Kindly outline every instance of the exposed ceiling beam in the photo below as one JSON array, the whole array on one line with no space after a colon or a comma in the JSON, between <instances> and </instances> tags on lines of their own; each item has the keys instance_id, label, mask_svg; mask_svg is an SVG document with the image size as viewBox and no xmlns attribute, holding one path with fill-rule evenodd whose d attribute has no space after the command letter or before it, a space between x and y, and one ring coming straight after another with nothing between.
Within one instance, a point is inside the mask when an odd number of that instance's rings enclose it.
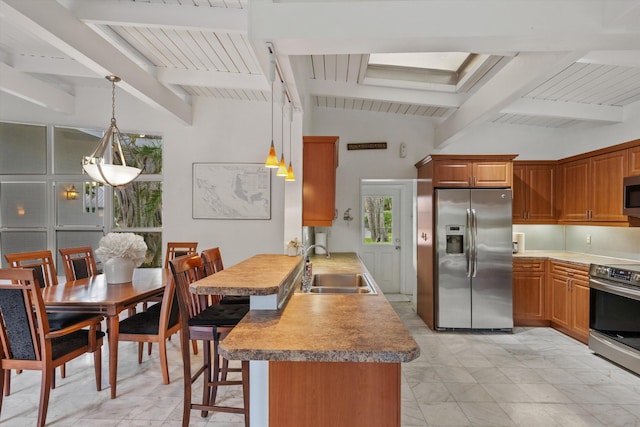
<instances>
[{"instance_id":1,"label":"exposed ceiling beam","mask_svg":"<svg viewBox=\"0 0 640 427\"><path fill-rule=\"evenodd\" d=\"M0 12L17 23L90 69L100 76L115 74L122 78L121 88L151 106L167 112L184 123L191 124L192 118L191 106L166 87L152 77L127 57L80 21L57 1L17 0L4 0Z\"/></svg>"},{"instance_id":2,"label":"exposed ceiling beam","mask_svg":"<svg viewBox=\"0 0 640 427\"><path fill-rule=\"evenodd\" d=\"M59 75L75 77L94 78L98 77L94 71L92 71L77 61L66 58L57 58L38 56L12 55L9 62L13 68L20 71L32 73Z\"/></svg>"},{"instance_id":3,"label":"exposed ceiling beam","mask_svg":"<svg viewBox=\"0 0 640 427\"><path fill-rule=\"evenodd\" d=\"M640 49L640 26L627 26L623 19L606 21L604 8L611 1L555 0L521 1L499 0L416 0L412 1L376 1L373 8L371 2L351 1L329 2L288 2L256 1L251 3L250 19L253 37L263 40L278 40L279 53L288 55L317 54L333 54L410 51L464 51L478 53L552 51L581 51L615 49ZM494 16L505 16L509 19L496 20Z\"/></svg>"},{"instance_id":4,"label":"exposed ceiling beam","mask_svg":"<svg viewBox=\"0 0 640 427\"><path fill-rule=\"evenodd\" d=\"M554 52L556 53L522 54L512 59L488 82L474 94L454 113L436 128L435 135L434 147L441 147L452 141L453 137L461 135L473 125L483 122L501 111L539 84L583 56L585 52Z\"/></svg>"},{"instance_id":5,"label":"exposed ceiling beam","mask_svg":"<svg viewBox=\"0 0 640 427\"><path fill-rule=\"evenodd\" d=\"M526 98L520 98L499 112L501 113L543 117L551 117L587 121L614 123L619 123L623 121L624 108L617 106L609 106L559 101L541 100Z\"/></svg>"},{"instance_id":6,"label":"exposed ceiling beam","mask_svg":"<svg viewBox=\"0 0 640 427\"><path fill-rule=\"evenodd\" d=\"M40 106L67 114L72 114L75 110L75 97L67 93L15 69L6 64L0 62L0 91L2 91Z\"/></svg>"},{"instance_id":7,"label":"exposed ceiling beam","mask_svg":"<svg viewBox=\"0 0 640 427\"><path fill-rule=\"evenodd\" d=\"M231 88L240 88L250 90L271 91L270 85L264 75L260 74L243 74L226 72L203 70L195 70L168 68L157 68L157 75L160 82L167 84L206 87Z\"/></svg>"},{"instance_id":8,"label":"exposed ceiling beam","mask_svg":"<svg viewBox=\"0 0 640 427\"><path fill-rule=\"evenodd\" d=\"M98 25L131 26L154 28L164 28L223 32L228 33L239 33L248 34L248 15L246 9L239 9L216 7L197 6L188 7L177 4L127 2L116 0L67 0L66 4L79 20Z\"/></svg>"},{"instance_id":9,"label":"exposed ceiling beam","mask_svg":"<svg viewBox=\"0 0 640 427\"><path fill-rule=\"evenodd\" d=\"M353 83L330 82L326 81L309 80L306 84L308 94L312 95L341 97L363 99L374 99L386 102L455 108L461 106L464 98L462 95L451 93L445 93L419 90L403 89L361 85Z\"/></svg>"}]
</instances>

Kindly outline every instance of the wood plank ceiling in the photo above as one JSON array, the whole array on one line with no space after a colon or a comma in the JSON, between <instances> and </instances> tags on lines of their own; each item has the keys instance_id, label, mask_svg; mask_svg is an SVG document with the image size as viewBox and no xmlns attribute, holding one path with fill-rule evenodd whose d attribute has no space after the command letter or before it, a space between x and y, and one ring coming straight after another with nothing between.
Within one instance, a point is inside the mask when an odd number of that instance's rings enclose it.
<instances>
[{"instance_id":1,"label":"wood plank ceiling","mask_svg":"<svg viewBox=\"0 0 640 427\"><path fill-rule=\"evenodd\" d=\"M402 86L370 75L367 52L374 52L375 41L370 36L364 44L370 50L348 51L351 42L367 24L348 14L359 10L361 15L373 14L357 1L325 2L302 1L192 0L61 0L44 5L36 0L5 0L0 3L0 65L13 79L0 79L0 89L20 97L20 83L26 86L35 79L58 91L73 95L75 85L101 85L106 71L122 75L126 90L187 120L192 97L209 97L260 102L271 100L267 40L275 49L280 71L295 98L296 106L301 109L305 98L315 107L423 117L441 124L450 118L452 132L467 125L454 120L463 108L490 98L499 85L513 84L515 89L494 103L496 107L476 116L483 122L568 129L573 126L616 123L624 120L624 109L640 101L640 25L640 2L626 2L623 10L610 0L595 1L595 6L568 1L575 10L573 27L580 38L580 31L599 37L613 28L621 36L613 41L593 42L595 51L585 50L580 41L567 40L561 50L577 52L570 59L542 57L537 75L527 80L521 75L532 70L520 70L520 77L502 82L499 77L513 73L524 64L537 64L526 55L553 53L544 37L520 45L527 47L523 52L501 49L509 40L496 43L494 53L487 50L488 61L463 85ZM328 30L325 38L297 22L284 21L297 14L303 22L314 11L333 13L339 11L353 22L352 27L335 31L348 33L343 41ZM443 20L447 20L447 5L439 1L396 2L388 0L376 2L382 11L414 7L422 10L439 9ZM396 36L392 29L385 42L379 42L379 51L393 51L387 44L394 44L394 51L415 51L417 44L430 45L427 33L421 43ZM608 11L618 12L610 27L591 29L591 21ZM508 10L494 19L499 30L508 29L509 20L524 22L526 17L512 17ZM68 28L80 24L92 30L92 35L80 35L76 41L64 31L65 22ZM484 34L473 35L456 43L462 49L473 49L483 41ZM122 56L111 61L88 47L93 41L98 52L103 45ZM462 0L472 8L481 2L490 12L502 4L496 0L471 3ZM541 15L555 7L546 1L532 2L526 5L539 3ZM142 83L146 78L157 83L156 87L148 88ZM443 42L440 49L448 49L455 43ZM474 17L457 15L463 21ZM23 99L32 99L32 94L25 93ZM170 91L169 95L160 91L164 87ZM410 27L404 32L417 31Z\"/></svg>"}]
</instances>

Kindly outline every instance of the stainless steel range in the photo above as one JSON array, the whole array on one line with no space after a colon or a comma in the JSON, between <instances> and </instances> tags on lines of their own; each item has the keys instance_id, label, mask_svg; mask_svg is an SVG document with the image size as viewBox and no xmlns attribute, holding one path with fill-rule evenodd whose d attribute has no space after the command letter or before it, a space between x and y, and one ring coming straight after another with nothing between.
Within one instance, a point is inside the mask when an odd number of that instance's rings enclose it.
<instances>
[{"instance_id":1,"label":"stainless steel range","mask_svg":"<svg viewBox=\"0 0 640 427\"><path fill-rule=\"evenodd\" d=\"M640 263L628 264L604 265L590 264L590 325L589 348L596 353L640 375Z\"/></svg>"}]
</instances>

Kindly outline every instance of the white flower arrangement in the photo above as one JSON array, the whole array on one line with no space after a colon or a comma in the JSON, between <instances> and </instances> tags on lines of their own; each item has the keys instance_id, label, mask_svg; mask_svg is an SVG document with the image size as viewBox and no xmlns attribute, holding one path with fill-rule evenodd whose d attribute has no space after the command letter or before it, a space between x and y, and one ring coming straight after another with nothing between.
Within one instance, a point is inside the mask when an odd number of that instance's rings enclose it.
<instances>
[{"instance_id":1,"label":"white flower arrangement","mask_svg":"<svg viewBox=\"0 0 640 427\"><path fill-rule=\"evenodd\" d=\"M95 252L96 256L103 262L113 258L127 258L132 260L136 267L142 264L146 256L147 246L142 237L132 233L109 233L101 239L99 245Z\"/></svg>"}]
</instances>

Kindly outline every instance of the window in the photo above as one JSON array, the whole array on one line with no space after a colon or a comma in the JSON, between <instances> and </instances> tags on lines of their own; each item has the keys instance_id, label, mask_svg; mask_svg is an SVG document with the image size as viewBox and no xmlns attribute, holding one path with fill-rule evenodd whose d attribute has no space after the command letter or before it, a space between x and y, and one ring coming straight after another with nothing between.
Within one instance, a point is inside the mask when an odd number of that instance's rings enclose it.
<instances>
[{"instance_id":1,"label":"window","mask_svg":"<svg viewBox=\"0 0 640 427\"><path fill-rule=\"evenodd\" d=\"M82 174L80 159L93 151L102 135L102 131L62 127L0 122L0 253L2 265L7 266L3 254L17 252L48 249L57 254L58 248L87 245L97 248L101 236L111 231L134 232L143 236L149 249L144 267L161 267L162 246L162 137L124 133L123 150L128 164L143 168L143 174L133 183L116 189L87 180L88 176ZM58 256L57 267L62 265Z\"/></svg>"}]
</instances>

